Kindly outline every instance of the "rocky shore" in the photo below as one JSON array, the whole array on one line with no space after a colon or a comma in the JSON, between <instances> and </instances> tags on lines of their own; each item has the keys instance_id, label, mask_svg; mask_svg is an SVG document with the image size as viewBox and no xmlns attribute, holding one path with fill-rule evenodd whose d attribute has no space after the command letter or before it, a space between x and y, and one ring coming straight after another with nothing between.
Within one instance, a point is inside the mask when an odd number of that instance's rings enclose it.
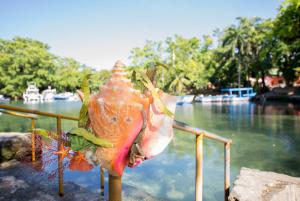
<instances>
[{"instance_id":1,"label":"rocky shore","mask_svg":"<svg viewBox=\"0 0 300 201\"><path fill-rule=\"evenodd\" d=\"M100 195L100 193L88 191L89 189L82 187L72 182L64 182L64 196L62 197L58 196L58 185L56 180L52 181L48 179L47 175L44 175L34 169L35 165L29 163L25 164L18 161L27 157L31 158L31 148L30 133L0 133L0 189L0 201L57 201L55 200L64 201L103 201L108 199ZM123 184L123 188L122 197L124 201L158 201L167 200L154 197L146 192L131 186Z\"/></svg>"},{"instance_id":2,"label":"rocky shore","mask_svg":"<svg viewBox=\"0 0 300 201\"><path fill-rule=\"evenodd\" d=\"M229 197L229 201L300 201L300 178L292 177L287 175L257 170L256 169L242 168L239 175L236 179L232 190Z\"/></svg>"}]
</instances>

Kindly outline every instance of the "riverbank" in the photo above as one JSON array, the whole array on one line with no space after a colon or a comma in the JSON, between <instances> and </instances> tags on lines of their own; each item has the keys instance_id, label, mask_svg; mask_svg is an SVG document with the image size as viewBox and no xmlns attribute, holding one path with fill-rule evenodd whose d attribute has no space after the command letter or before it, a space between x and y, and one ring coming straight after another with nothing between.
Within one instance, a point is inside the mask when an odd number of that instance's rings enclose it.
<instances>
[{"instance_id":1,"label":"riverbank","mask_svg":"<svg viewBox=\"0 0 300 201\"><path fill-rule=\"evenodd\" d=\"M258 95L253 99L256 101L264 102L269 101L282 101L296 103L300 103L300 87L287 87L283 88L277 87L278 88L273 88L273 89L267 92Z\"/></svg>"}]
</instances>

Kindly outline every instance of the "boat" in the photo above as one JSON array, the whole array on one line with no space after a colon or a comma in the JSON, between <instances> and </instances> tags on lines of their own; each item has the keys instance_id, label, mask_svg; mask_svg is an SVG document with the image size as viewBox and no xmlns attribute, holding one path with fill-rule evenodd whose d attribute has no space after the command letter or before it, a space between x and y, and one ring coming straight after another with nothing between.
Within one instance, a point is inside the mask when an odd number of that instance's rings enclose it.
<instances>
[{"instance_id":1,"label":"boat","mask_svg":"<svg viewBox=\"0 0 300 201\"><path fill-rule=\"evenodd\" d=\"M28 82L28 86L26 90L23 94L23 100L26 102L36 102L41 100L41 95L39 93L39 89L37 88L35 83L33 82Z\"/></svg>"},{"instance_id":2,"label":"boat","mask_svg":"<svg viewBox=\"0 0 300 201\"><path fill-rule=\"evenodd\" d=\"M194 99L194 95L185 95L187 96L182 96L178 97L178 99L176 103L178 105L190 104L192 103Z\"/></svg>"},{"instance_id":3,"label":"boat","mask_svg":"<svg viewBox=\"0 0 300 201\"><path fill-rule=\"evenodd\" d=\"M80 101L80 97L76 94L73 94L73 96L71 96L66 100L69 101Z\"/></svg>"},{"instance_id":4,"label":"boat","mask_svg":"<svg viewBox=\"0 0 300 201\"><path fill-rule=\"evenodd\" d=\"M0 102L3 102L10 101L10 98L5 98L1 93L0 96Z\"/></svg>"},{"instance_id":5,"label":"boat","mask_svg":"<svg viewBox=\"0 0 300 201\"><path fill-rule=\"evenodd\" d=\"M48 86L48 89L44 90L42 93L42 100L45 101L50 101L54 100L54 97L56 93L56 89L51 89L51 86Z\"/></svg>"},{"instance_id":6,"label":"boat","mask_svg":"<svg viewBox=\"0 0 300 201\"><path fill-rule=\"evenodd\" d=\"M201 95L196 97L195 100L196 101L204 103L217 102L233 102L248 101L256 95L256 94L253 89L254 88L248 87L246 88L229 88L221 89L221 91L222 95L218 95L214 96L211 95L207 96Z\"/></svg>"},{"instance_id":7,"label":"boat","mask_svg":"<svg viewBox=\"0 0 300 201\"><path fill-rule=\"evenodd\" d=\"M63 93L55 94L54 97L55 100L67 100L71 97L75 95L74 94L70 92L65 92Z\"/></svg>"}]
</instances>

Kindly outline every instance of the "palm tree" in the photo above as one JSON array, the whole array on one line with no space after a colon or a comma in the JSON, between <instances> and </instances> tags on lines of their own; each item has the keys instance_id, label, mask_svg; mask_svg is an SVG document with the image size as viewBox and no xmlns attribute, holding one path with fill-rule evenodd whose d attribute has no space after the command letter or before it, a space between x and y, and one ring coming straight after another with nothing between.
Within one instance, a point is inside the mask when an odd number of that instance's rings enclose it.
<instances>
[{"instance_id":1,"label":"palm tree","mask_svg":"<svg viewBox=\"0 0 300 201\"><path fill-rule=\"evenodd\" d=\"M175 79L170 82L169 85L169 90L176 94L182 94L186 88L186 86L187 86L192 82L186 77L186 73L183 71L182 71L176 75Z\"/></svg>"},{"instance_id":2,"label":"palm tree","mask_svg":"<svg viewBox=\"0 0 300 201\"><path fill-rule=\"evenodd\" d=\"M244 63L245 59L244 58L246 55L251 54L251 44L249 40L250 38L251 33L254 29L252 20L250 20L246 18L236 18L240 21L239 22L238 26L234 25L232 25L226 29L225 29L223 37L221 38L222 44L222 46L231 52L231 56L237 60L238 78L238 87L242 86L241 85L241 63L245 64Z\"/></svg>"}]
</instances>

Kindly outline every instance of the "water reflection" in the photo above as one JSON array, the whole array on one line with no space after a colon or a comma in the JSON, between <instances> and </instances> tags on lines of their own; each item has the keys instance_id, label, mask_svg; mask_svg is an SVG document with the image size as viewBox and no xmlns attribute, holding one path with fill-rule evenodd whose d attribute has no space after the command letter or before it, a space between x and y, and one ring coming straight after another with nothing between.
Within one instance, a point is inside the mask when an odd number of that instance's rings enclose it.
<instances>
[{"instance_id":1,"label":"water reflection","mask_svg":"<svg viewBox=\"0 0 300 201\"><path fill-rule=\"evenodd\" d=\"M270 103L262 105L253 103L227 104L216 104L204 105L196 102L195 104L182 106L176 108L176 119L183 121L197 127L200 127L225 137L233 139L234 143L231 150L231 180L233 181L238 174L241 167L257 168L262 170L275 171L288 174L295 176L300 176L300 119L299 115L300 107L299 105L285 103ZM165 151L160 155L148 161L133 169L127 168L124 174L123 183L142 189L155 196L162 197L171 200L194 200L195 152L195 137L187 134L181 131L175 131L175 137ZM204 200L223 200L223 144L212 140L206 139L204 143ZM70 115L76 116L80 108L80 103L68 102L59 102L31 105L25 105L14 101L14 105ZM66 171L65 180L72 181L89 188L94 191L99 191L99 170L97 167L91 171L83 173L77 172ZM0 118L0 131L25 131L30 128L30 121L15 117L8 116L3 114ZM38 122L38 127L49 129L55 130L55 119L41 118ZM67 130L77 125L76 122L68 121L63 121L63 128Z\"/></svg>"}]
</instances>

